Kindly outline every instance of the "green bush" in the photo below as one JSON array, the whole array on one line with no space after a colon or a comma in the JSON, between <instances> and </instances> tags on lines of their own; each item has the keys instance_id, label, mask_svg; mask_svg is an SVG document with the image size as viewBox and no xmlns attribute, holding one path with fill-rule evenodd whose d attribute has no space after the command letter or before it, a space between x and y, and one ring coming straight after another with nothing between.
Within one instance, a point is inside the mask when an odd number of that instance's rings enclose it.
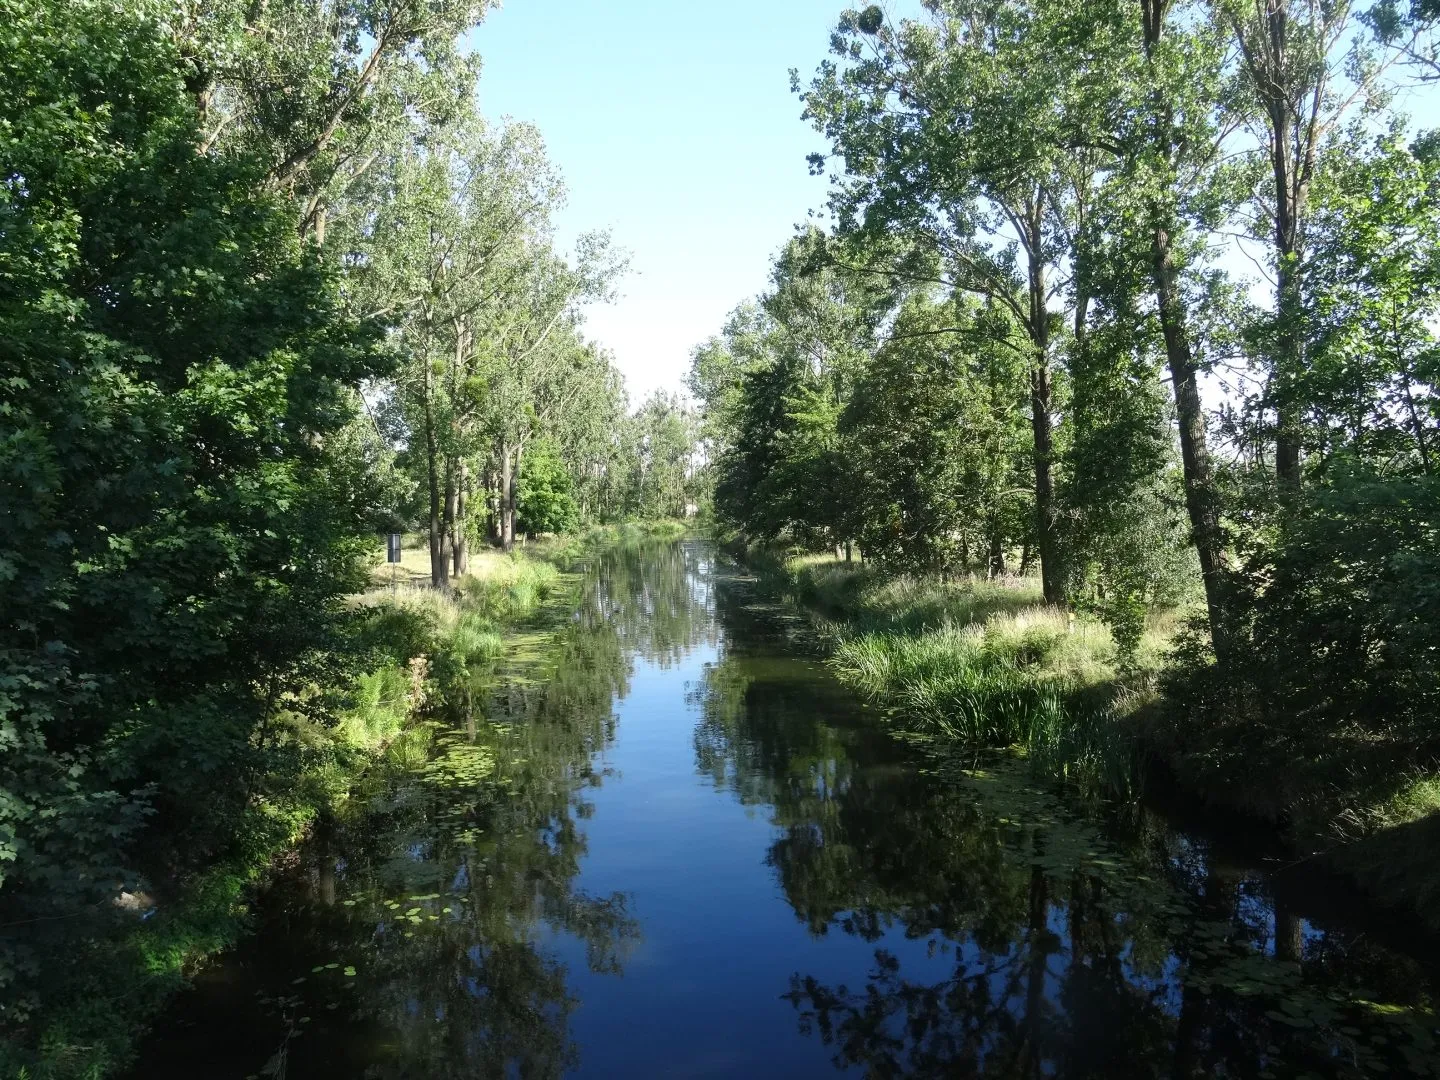
<instances>
[{"instance_id":1,"label":"green bush","mask_svg":"<svg viewBox=\"0 0 1440 1080\"><path fill-rule=\"evenodd\" d=\"M1230 608L1232 641L1223 666L1216 663L1198 633L1183 646L1168 684L1168 695L1187 716L1175 735L1174 755L1186 771L1253 803L1262 812L1331 820L1386 802L1417 768L1434 771L1440 759L1440 480L1429 476L1387 477L1361 470L1336 468L1329 487L1316 489L1280 522L1237 573Z\"/></svg>"},{"instance_id":2,"label":"green bush","mask_svg":"<svg viewBox=\"0 0 1440 1080\"><path fill-rule=\"evenodd\" d=\"M520 478L517 505L519 531L531 534L560 534L573 531L579 525L580 511L573 494L573 484L570 474L553 443L548 440L539 440L527 450Z\"/></svg>"}]
</instances>

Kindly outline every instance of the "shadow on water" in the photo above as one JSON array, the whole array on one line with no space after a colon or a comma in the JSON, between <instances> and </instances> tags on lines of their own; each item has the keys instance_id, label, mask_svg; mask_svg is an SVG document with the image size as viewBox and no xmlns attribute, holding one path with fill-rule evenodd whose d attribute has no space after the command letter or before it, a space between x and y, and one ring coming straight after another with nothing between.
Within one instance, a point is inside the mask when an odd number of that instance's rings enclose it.
<instances>
[{"instance_id":1,"label":"shadow on water","mask_svg":"<svg viewBox=\"0 0 1440 1080\"><path fill-rule=\"evenodd\" d=\"M1081 808L1074 798L1036 782L1021 761L967 756L880 738L823 676L803 676L741 646L711 668L705 684L696 743L699 766L744 802L767 805L780 832L766 856L798 918L814 936L842 934L875 944L871 968L841 982L796 971L786 992L800 1030L826 1047L835 1066L873 1077L1200 1077L1438 1075L1433 942L1406 942L1389 927L1369 925L1346 896L1326 894L1296 875L1268 875L1252 861L1255 845L1181 830L1144 806ZM727 629L753 617L754 600L742 594L720 609Z\"/></svg>"},{"instance_id":2,"label":"shadow on water","mask_svg":"<svg viewBox=\"0 0 1440 1080\"><path fill-rule=\"evenodd\" d=\"M804 642L803 622L767 603L741 571L717 564L707 544L619 545L590 555L580 570L579 600L534 633L498 671L478 671L474 714L415 733L425 753L380 775L308 846L261 899L256 936L207 973L151 1039L137 1076L549 1077L584 1071L585 1058L628 1062L625 1075L853 1075L875 1077L1243 1077L1436 1075L1433 963L1422 944L1385 934L1311 883L1277 885L1249 855L1140 807L1088 808L1030 779L1020 762L964 759L893 738L833 682ZM697 821L654 811L645 779L620 775L610 764L631 722L655 739L686 741L679 759L705 824L724 831L735 800L769 825L733 872L763 879L724 919L697 928L723 956L726 934L745 935L728 974L640 958L715 906L705 876L681 861L634 873L619 891L586 888L591 842L607 828L641 832L627 843L683 852ZM581 999L643 1014L634 1030L694 1031L727 1051L706 1070L600 1023L576 1035ZM730 1032L737 993L774 1025ZM657 753L641 741L641 764Z\"/></svg>"},{"instance_id":3,"label":"shadow on water","mask_svg":"<svg viewBox=\"0 0 1440 1080\"><path fill-rule=\"evenodd\" d=\"M607 780L593 762L615 736L613 702L627 694L635 659L670 664L715 627L706 618L708 581L695 572L697 549L671 545L600 550L581 565L578 601L523 635L499 670L476 670L471 714L412 732L392 767L379 770L341 818L327 823L260 900L257 933L205 974L149 1042L135 1076L179 1076L554 1077L579 1061L567 1024L577 1002L567 987L567 969L541 941L558 934L580 941L590 970L618 976L640 932L625 894L591 895L576 886L592 792Z\"/></svg>"}]
</instances>

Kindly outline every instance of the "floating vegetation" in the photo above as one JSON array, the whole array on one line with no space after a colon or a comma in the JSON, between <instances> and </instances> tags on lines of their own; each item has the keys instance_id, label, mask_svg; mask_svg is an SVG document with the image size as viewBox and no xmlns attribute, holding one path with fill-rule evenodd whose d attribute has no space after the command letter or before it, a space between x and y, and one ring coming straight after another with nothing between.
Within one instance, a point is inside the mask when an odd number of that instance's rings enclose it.
<instances>
[{"instance_id":1,"label":"floating vegetation","mask_svg":"<svg viewBox=\"0 0 1440 1080\"><path fill-rule=\"evenodd\" d=\"M1038 869L1060 886L1079 877L1093 881L1125 922L1161 942L1171 961L1179 963L1178 981L1223 1009L1238 1010L1267 1031L1276 1061L1311 1059L1328 1062L1328 1069L1343 1076L1394 1075L1399 1069L1418 1076L1440 1076L1440 1022L1429 999L1412 1004L1374 1002L1374 989L1353 982L1327 964L1323 931L1309 929L1310 961L1300 963L1308 940L1301 934L1295 956L1280 956L1280 921L1287 916L1261 895L1248 893L1254 879L1230 880L1209 863L1211 853L1188 845L1164 851L1164 858L1156 859L1153 841L1164 838L1163 826L1131 807L1140 818L1130 836L1141 843L1122 844L1114 827L1078 807L1062 790L1037 784L1021 762L996 755L982 765L942 751L932 757L930 772L964 791L994 828L1008 860ZM1259 904L1232 906L1226 918L1206 911L1221 898L1205 892L1244 892Z\"/></svg>"}]
</instances>

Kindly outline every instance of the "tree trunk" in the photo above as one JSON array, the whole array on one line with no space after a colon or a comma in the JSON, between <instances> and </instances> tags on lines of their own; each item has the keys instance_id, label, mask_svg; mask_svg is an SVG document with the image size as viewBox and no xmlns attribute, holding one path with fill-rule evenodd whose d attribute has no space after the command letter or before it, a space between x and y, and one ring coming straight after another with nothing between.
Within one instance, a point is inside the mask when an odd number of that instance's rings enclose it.
<instances>
[{"instance_id":1,"label":"tree trunk","mask_svg":"<svg viewBox=\"0 0 1440 1080\"><path fill-rule=\"evenodd\" d=\"M487 536L491 546L500 546L501 540L499 474L493 462L487 466L484 476L485 506Z\"/></svg>"},{"instance_id":2,"label":"tree trunk","mask_svg":"<svg viewBox=\"0 0 1440 1080\"><path fill-rule=\"evenodd\" d=\"M1293 257L1282 254L1278 273L1276 354L1274 359L1271 383L1276 403L1276 425L1275 459L1276 477L1283 501L1292 501L1301 488L1301 413L1294 383L1302 365L1300 330L1301 306L1300 285Z\"/></svg>"},{"instance_id":3,"label":"tree trunk","mask_svg":"<svg viewBox=\"0 0 1440 1080\"><path fill-rule=\"evenodd\" d=\"M1052 401L1051 378L1048 363L1043 359L1038 361L1031 375L1032 428L1034 443L1034 458L1036 513L1036 536L1041 566L1042 585L1045 603L1063 607L1067 601L1059 538L1056 534L1052 470L1053 454L1053 435L1050 412Z\"/></svg>"},{"instance_id":4,"label":"tree trunk","mask_svg":"<svg viewBox=\"0 0 1440 1080\"><path fill-rule=\"evenodd\" d=\"M512 467L512 450L508 443L502 443L500 450L500 464L497 506L499 523L498 538L500 546L507 551L511 550L513 543L513 518L509 501L509 493L511 489Z\"/></svg>"},{"instance_id":5,"label":"tree trunk","mask_svg":"<svg viewBox=\"0 0 1440 1080\"><path fill-rule=\"evenodd\" d=\"M1402 372L1402 385L1404 391L1411 431L1416 443L1420 458L1423 474L1428 477L1432 472L1429 449L1425 435L1425 427L1419 415L1413 392L1408 365Z\"/></svg>"},{"instance_id":6,"label":"tree trunk","mask_svg":"<svg viewBox=\"0 0 1440 1080\"><path fill-rule=\"evenodd\" d=\"M424 418L429 496L429 510L428 535L432 580L432 587L443 589L448 587L448 566L443 556L442 527L442 500L438 442L433 411L431 373L427 364L424 379Z\"/></svg>"},{"instance_id":7,"label":"tree trunk","mask_svg":"<svg viewBox=\"0 0 1440 1080\"><path fill-rule=\"evenodd\" d=\"M1275 468L1282 499L1289 501L1301 488L1301 412L1295 385L1303 364L1301 259L1303 224L1318 142L1327 128L1313 112L1306 123L1302 101L1312 100L1312 109L1318 109L1327 77L1322 67L1318 72L1297 64L1288 47L1288 0L1262 0L1254 9L1255 21L1248 27L1238 19L1233 25L1252 84L1266 115L1274 192L1273 238L1276 267L1276 321L1271 381L1276 411Z\"/></svg>"},{"instance_id":8,"label":"tree trunk","mask_svg":"<svg viewBox=\"0 0 1440 1080\"><path fill-rule=\"evenodd\" d=\"M1225 613L1229 569L1224 547L1219 494L1215 483L1186 313L1178 289L1178 269L1169 228L1160 210L1155 210L1151 236L1152 280L1175 398L1188 517L1202 575L1213 648L1222 664L1228 652L1229 641ZM1177 138L1170 104L1157 89L1151 94L1155 115L1155 148L1167 162L1175 158ZM1147 60L1152 63L1165 28L1168 0L1142 0L1143 40Z\"/></svg>"},{"instance_id":9,"label":"tree trunk","mask_svg":"<svg viewBox=\"0 0 1440 1080\"><path fill-rule=\"evenodd\" d=\"M1283 498L1288 500L1301 490L1301 450L1300 411L1294 383L1302 367L1302 295L1299 269L1300 219L1305 189L1295 187L1294 165L1289 156L1290 127L1287 105L1271 106L1272 126L1272 164L1276 189L1275 237L1277 270L1275 355L1272 360L1272 387L1276 400L1276 432L1275 455L1276 478ZM1283 16L1280 49L1283 56Z\"/></svg>"},{"instance_id":10,"label":"tree trunk","mask_svg":"<svg viewBox=\"0 0 1440 1080\"><path fill-rule=\"evenodd\" d=\"M456 485L455 464L453 459L447 459L445 467L444 480L443 518L441 527L439 557L446 576L445 586L448 587L448 580L453 563L453 554L452 543L454 534L456 506Z\"/></svg>"},{"instance_id":11,"label":"tree trunk","mask_svg":"<svg viewBox=\"0 0 1440 1080\"><path fill-rule=\"evenodd\" d=\"M1154 285L1176 405L1187 508L1194 543L1201 568L1213 645L1218 658L1224 659L1228 646L1224 599L1229 571L1220 518L1220 500L1214 479L1205 422L1188 331L1188 321L1178 293L1174 256L1168 231L1158 227L1154 230L1152 248Z\"/></svg>"},{"instance_id":12,"label":"tree trunk","mask_svg":"<svg viewBox=\"0 0 1440 1080\"><path fill-rule=\"evenodd\" d=\"M988 577L993 579L1003 576L1006 572L1006 564L1002 538L998 527L992 527L989 543L988 570Z\"/></svg>"},{"instance_id":13,"label":"tree trunk","mask_svg":"<svg viewBox=\"0 0 1440 1080\"><path fill-rule=\"evenodd\" d=\"M503 550L512 551L516 538L516 515L519 474L523 444L503 444L501 448L500 499L500 539Z\"/></svg>"},{"instance_id":14,"label":"tree trunk","mask_svg":"<svg viewBox=\"0 0 1440 1080\"><path fill-rule=\"evenodd\" d=\"M1043 194L1037 192L1028 220L1029 234L1026 241L1029 267L1029 329L1035 353L1030 379L1032 418L1036 533L1045 603L1064 607L1068 601L1060 540L1056 530L1052 468L1053 463L1052 392L1049 351L1050 331L1043 249L1042 206Z\"/></svg>"},{"instance_id":15,"label":"tree trunk","mask_svg":"<svg viewBox=\"0 0 1440 1080\"><path fill-rule=\"evenodd\" d=\"M470 491L471 479L468 463L462 459L459 464L459 473L456 488L456 511L452 539L452 550L454 571L456 578L468 574L468 552Z\"/></svg>"},{"instance_id":16,"label":"tree trunk","mask_svg":"<svg viewBox=\"0 0 1440 1080\"><path fill-rule=\"evenodd\" d=\"M512 549L516 538L516 528L518 497L518 486L521 470L523 450L523 443L519 443L513 449L513 465L510 472L505 498L508 523L508 541L506 545L507 551Z\"/></svg>"}]
</instances>

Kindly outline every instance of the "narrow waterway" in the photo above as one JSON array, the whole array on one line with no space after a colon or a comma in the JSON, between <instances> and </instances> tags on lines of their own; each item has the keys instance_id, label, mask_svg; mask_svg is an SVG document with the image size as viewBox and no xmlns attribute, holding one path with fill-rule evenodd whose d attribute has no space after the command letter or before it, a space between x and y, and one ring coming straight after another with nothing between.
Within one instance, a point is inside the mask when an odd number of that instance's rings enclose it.
<instances>
[{"instance_id":1,"label":"narrow waterway","mask_svg":"<svg viewBox=\"0 0 1440 1080\"><path fill-rule=\"evenodd\" d=\"M477 673L474 715L429 731L298 857L261 899L256 934L198 979L149 1040L135 1077L827 1077L841 1072L876 1077L1245 1077L1437 1075L1434 962L1397 929L1368 923L1313 884L1275 886L1261 860L1139 808L1085 809L1009 764L956 762L894 739L827 676L796 623L704 542L609 548L586 560L576 603L536 630L501 671Z\"/></svg>"}]
</instances>

